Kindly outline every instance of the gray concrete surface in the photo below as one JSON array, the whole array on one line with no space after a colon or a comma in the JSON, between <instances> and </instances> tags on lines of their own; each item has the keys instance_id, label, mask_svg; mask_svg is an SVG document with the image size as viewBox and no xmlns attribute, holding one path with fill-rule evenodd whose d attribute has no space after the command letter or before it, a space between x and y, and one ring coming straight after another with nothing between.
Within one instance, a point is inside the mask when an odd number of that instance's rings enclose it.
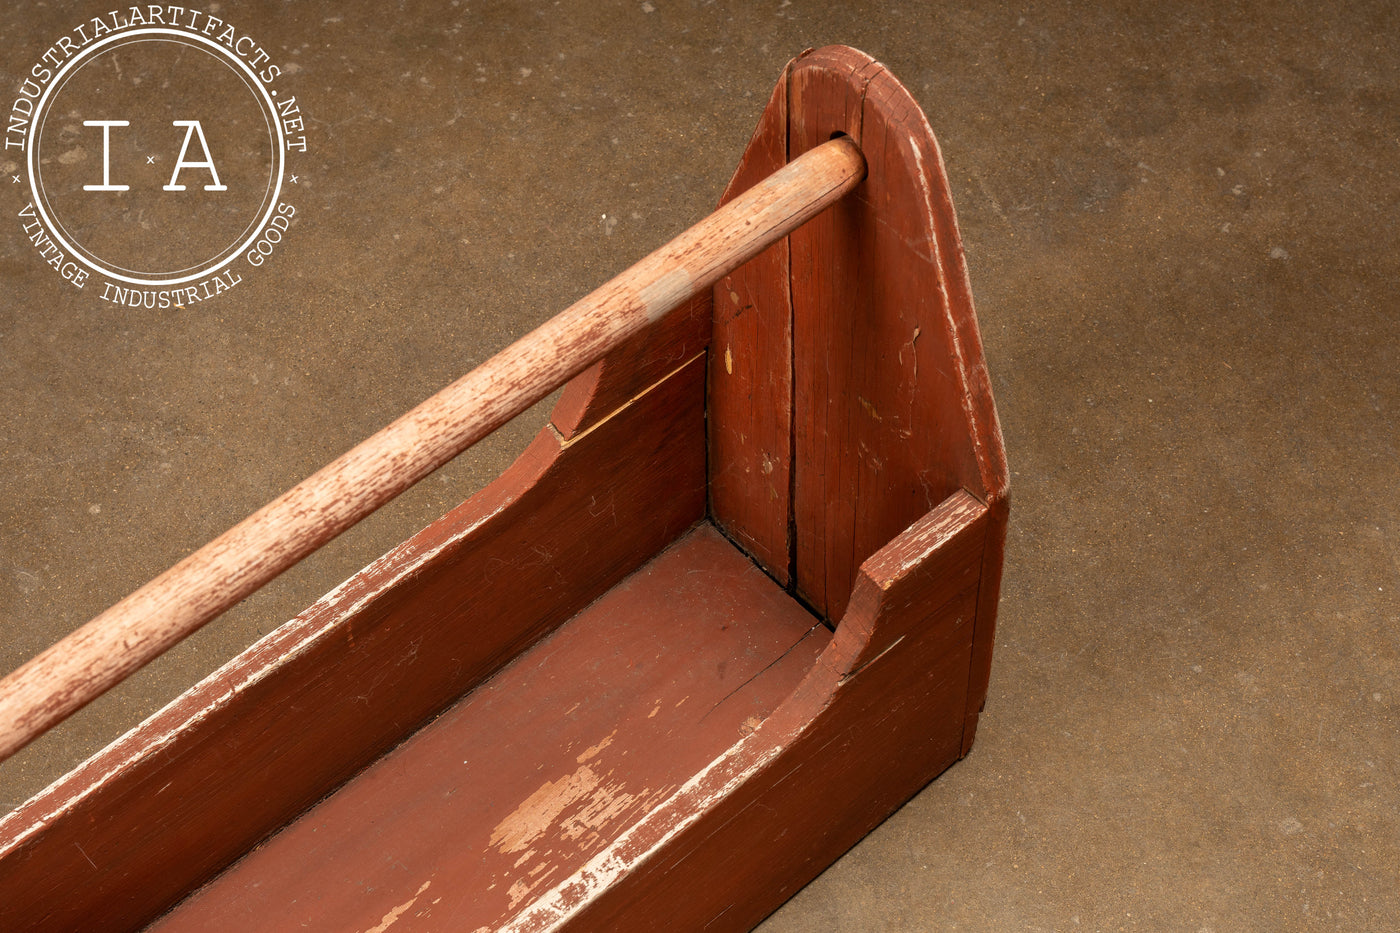
<instances>
[{"instance_id":1,"label":"gray concrete surface","mask_svg":"<svg viewBox=\"0 0 1400 933\"><path fill-rule=\"evenodd\" d=\"M885 61L921 102L944 146L1013 474L1013 514L990 700L974 751L769 920L763 933L835 930L1391 931L1400 928L1400 471L1396 471L1400 260L1400 17L1392 4L1122 3L828 5L808 2L461 3L208 4L289 63L312 133L295 199L301 219L270 268L216 301L180 310L127 310L63 285L22 236L14 167L0 173L0 524L0 669L9 669L710 209L786 59L812 45L849 43ZM0 804L15 805L496 473L544 420L539 409L0 768ZM56 35L108 6L13 3L0 12L0 84L9 89Z\"/></svg>"}]
</instances>

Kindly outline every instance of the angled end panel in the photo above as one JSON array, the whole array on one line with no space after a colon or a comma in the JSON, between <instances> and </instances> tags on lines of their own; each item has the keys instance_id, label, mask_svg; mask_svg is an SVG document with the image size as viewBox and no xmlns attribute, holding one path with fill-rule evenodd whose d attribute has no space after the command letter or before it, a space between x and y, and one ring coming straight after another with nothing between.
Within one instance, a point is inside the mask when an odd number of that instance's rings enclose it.
<instances>
[{"instance_id":1,"label":"angled end panel","mask_svg":"<svg viewBox=\"0 0 1400 933\"><path fill-rule=\"evenodd\" d=\"M503 929L515 933L607 930L622 933L652 931L662 916L668 930L747 931L828 866L959 757L980 566L987 528L987 507L960 491L877 553L862 570L841 628L792 695L752 733L713 761L579 871L539 896ZM898 632L893 649L876 651L868 635L874 632Z\"/></svg>"},{"instance_id":2,"label":"angled end panel","mask_svg":"<svg viewBox=\"0 0 1400 933\"><path fill-rule=\"evenodd\" d=\"M1005 466L958 235L937 144L915 100L883 66L856 50L834 47L808 54L793 65L790 80L790 156L794 157L842 132L856 140L867 158L868 176L852 195L791 236L791 273L794 326L796 580L798 591L831 619L842 616L860 563L959 488L989 502L1005 491Z\"/></svg>"}]
</instances>

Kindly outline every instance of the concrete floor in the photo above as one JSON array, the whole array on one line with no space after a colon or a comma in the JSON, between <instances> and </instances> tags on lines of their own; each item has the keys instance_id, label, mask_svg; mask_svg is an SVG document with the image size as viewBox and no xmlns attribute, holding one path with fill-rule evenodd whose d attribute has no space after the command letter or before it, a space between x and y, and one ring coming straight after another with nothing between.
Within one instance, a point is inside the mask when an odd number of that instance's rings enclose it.
<instances>
[{"instance_id":1,"label":"concrete floor","mask_svg":"<svg viewBox=\"0 0 1400 933\"><path fill-rule=\"evenodd\" d=\"M832 930L1392 931L1400 928L1400 443L1400 306L1400 16L1393 5L1123 3L1004 5L642 2L544 4L208 4L288 63L312 133L295 198L301 220L270 268L216 301L177 311L127 310L66 286L37 258L14 217L24 201L5 166L0 248L0 669L11 668L706 212L716 199L785 60L810 45L849 43L885 61L921 102L944 146L1013 474L1013 514L990 699L974 751L770 919L763 933ZM0 804L15 805L499 471L543 421L539 408L0 768ZM81 14L68 5L15 3L0 11L0 85L7 87Z\"/></svg>"}]
</instances>

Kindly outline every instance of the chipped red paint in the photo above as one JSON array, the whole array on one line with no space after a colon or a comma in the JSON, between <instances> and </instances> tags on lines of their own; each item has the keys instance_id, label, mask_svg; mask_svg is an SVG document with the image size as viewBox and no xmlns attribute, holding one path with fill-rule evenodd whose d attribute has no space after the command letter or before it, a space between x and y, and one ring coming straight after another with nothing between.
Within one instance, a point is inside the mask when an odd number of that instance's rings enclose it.
<instances>
[{"instance_id":1,"label":"chipped red paint","mask_svg":"<svg viewBox=\"0 0 1400 933\"><path fill-rule=\"evenodd\" d=\"M0 681L0 761L18 749L521 412L626 340L848 192L864 175L864 161L855 146L837 140L808 160L785 167L734 203L713 214L308 478Z\"/></svg>"},{"instance_id":2,"label":"chipped red paint","mask_svg":"<svg viewBox=\"0 0 1400 933\"><path fill-rule=\"evenodd\" d=\"M0 824L0 927L133 929L396 742L407 740L166 920L268 930L292 918L381 933L419 929L627 931L749 929L969 748L986 691L1007 514L1006 467L941 158L923 115L899 83L867 55L835 46L802 56L787 68L726 198L790 156L844 132L868 154L869 179L847 198L677 313L625 341L567 388L546 431L500 480ZM622 304L643 319L680 297L693 272L657 275ZM657 558L652 570L618 582L703 517L706 502L733 545L703 527ZM809 620L795 595L837 625L791 640ZM496 777L459 774L457 761L499 768ZM413 736L424 721L469 690L452 713ZM471 786L469 819L448 792ZM698 717L685 704L703 695L719 702ZM392 849L407 870L382 864Z\"/></svg>"},{"instance_id":3,"label":"chipped red paint","mask_svg":"<svg viewBox=\"0 0 1400 933\"><path fill-rule=\"evenodd\" d=\"M428 911L403 912L392 927L397 932L494 928L585 863L741 738L748 720L765 720L800 681L830 638L830 633L709 525L701 525L614 588L513 665L270 840L153 927L150 933L180 933L193 930L338 931L367 929L429 880L439 898Z\"/></svg>"}]
</instances>

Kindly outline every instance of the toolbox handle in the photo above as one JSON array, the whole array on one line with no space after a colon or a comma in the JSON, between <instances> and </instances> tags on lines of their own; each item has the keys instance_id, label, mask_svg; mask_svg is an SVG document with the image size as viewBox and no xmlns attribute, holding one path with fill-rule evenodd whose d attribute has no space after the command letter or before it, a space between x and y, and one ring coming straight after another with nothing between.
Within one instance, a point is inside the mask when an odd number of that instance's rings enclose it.
<instances>
[{"instance_id":1,"label":"toolbox handle","mask_svg":"<svg viewBox=\"0 0 1400 933\"><path fill-rule=\"evenodd\" d=\"M842 136L809 151L286 492L8 675L0 684L0 761L10 755L514 417L631 337L789 233L852 190L865 177L865 160L856 144Z\"/></svg>"}]
</instances>

